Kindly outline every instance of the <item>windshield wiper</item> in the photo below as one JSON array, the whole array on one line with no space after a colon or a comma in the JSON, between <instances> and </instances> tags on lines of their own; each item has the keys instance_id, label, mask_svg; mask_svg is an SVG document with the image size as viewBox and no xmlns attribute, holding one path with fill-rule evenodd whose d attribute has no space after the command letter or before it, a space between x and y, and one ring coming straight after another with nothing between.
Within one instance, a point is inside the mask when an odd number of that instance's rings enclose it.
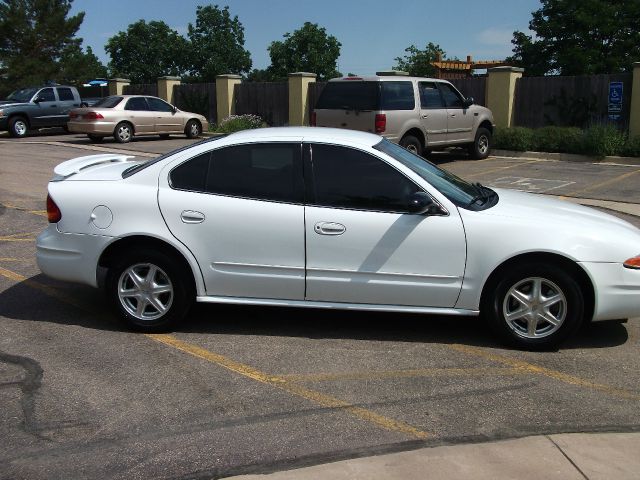
<instances>
[{"instance_id":1,"label":"windshield wiper","mask_svg":"<svg viewBox=\"0 0 640 480\"><path fill-rule=\"evenodd\" d=\"M489 199L489 198L495 194L493 191L478 182L471 184L477 190L478 194L474 196L468 205L470 206L474 204L484 205Z\"/></svg>"}]
</instances>

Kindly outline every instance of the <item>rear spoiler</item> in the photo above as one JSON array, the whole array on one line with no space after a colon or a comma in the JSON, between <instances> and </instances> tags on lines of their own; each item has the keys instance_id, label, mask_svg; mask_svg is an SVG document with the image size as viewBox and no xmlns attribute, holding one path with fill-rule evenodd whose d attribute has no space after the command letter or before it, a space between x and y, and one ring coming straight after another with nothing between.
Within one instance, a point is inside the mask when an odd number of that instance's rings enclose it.
<instances>
[{"instance_id":1,"label":"rear spoiler","mask_svg":"<svg viewBox=\"0 0 640 480\"><path fill-rule=\"evenodd\" d=\"M92 155L75 158L58 164L54 169L54 176L51 181L60 181L76 174L83 170L101 165L113 163L121 163L130 161L135 156L130 156L118 154L99 154L97 155Z\"/></svg>"}]
</instances>

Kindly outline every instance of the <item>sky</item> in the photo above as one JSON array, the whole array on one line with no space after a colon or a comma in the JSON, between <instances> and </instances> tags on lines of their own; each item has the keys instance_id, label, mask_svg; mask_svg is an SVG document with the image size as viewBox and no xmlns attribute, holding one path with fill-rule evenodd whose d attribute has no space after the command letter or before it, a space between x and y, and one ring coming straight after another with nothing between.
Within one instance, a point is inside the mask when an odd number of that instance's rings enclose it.
<instances>
[{"instance_id":1,"label":"sky","mask_svg":"<svg viewBox=\"0 0 640 480\"><path fill-rule=\"evenodd\" d=\"M540 0L386 0L233 0L210 2L203 0L74 0L71 13L85 11L84 21L77 35L83 38L85 46L91 46L94 52L106 66L109 60L103 46L109 38L140 19L147 21L162 20L179 33L186 35L188 23L194 23L197 5L217 4L221 7L228 5L232 15L237 15L244 27L245 47L251 54L254 68L266 68L270 63L267 47L273 40L282 40L284 34L298 29L307 21L318 24L342 43L341 54L338 60L338 71L366 75L395 66L395 58L404 55L404 49L413 44L422 49L429 42L438 43L448 56L464 59L471 54L475 60L503 59L511 53L511 38L514 30L527 31L532 12L540 7Z\"/></svg>"}]
</instances>

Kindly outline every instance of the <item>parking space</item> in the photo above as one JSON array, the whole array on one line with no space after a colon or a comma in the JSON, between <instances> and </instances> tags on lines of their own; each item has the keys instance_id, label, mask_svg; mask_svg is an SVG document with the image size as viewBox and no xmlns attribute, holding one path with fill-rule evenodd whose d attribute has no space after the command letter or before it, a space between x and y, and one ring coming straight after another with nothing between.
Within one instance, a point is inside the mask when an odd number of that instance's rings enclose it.
<instances>
[{"instance_id":1,"label":"parking space","mask_svg":"<svg viewBox=\"0 0 640 480\"><path fill-rule=\"evenodd\" d=\"M0 478L219 478L237 473L260 472L422 446L524 436L528 434L587 431L634 431L640 429L638 410L640 402L639 318L626 323L602 323L587 328L559 351L538 353L502 349L479 319L275 308L197 305L177 331L161 335L144 335L127 332L115 321L101 293L92 289L51 280L40 274L34 260L34 238L46 224L43 208L47 181L55 163L91 152L80 147L95 148L84 139L64 135L19 141L0 139L0 326L0 403ZM472 181L550 194L602 198L640 204L636 172L640 167L502 159L475 162L438 157L437 163ZM98 147L120 151L127 149L142 159L176 147L187 141L178 137L169 141L140 140L124 146L105 142ZM638 217L624 216L640 226Z\"/></svg>"}]
</instances>

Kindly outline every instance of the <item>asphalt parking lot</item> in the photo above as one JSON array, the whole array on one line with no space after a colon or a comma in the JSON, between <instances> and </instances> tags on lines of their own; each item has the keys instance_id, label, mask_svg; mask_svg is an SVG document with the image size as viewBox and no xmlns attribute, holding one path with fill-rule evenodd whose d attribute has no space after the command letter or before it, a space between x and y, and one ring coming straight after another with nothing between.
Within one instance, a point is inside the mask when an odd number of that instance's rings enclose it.
<instances>
[{"instance_id":1,"label":"asphalt parking lot","mask_svg":"<svg viewBox=\"0 0 640 480\"><path fill-rule=\"evenodd\" d=\"M61 134L16 140L0 137L0 399L0 478L219 478L241 473L272 471L335 460L428 446L563 432L640 431L640 359L638 355L640 319L591 325L559 351L538 353L509 350L496 343L487 328L475 318L448 318L414 315L198 305L181 328L167 335L142 335L125 331L114 319L99 291L48 279L39 273L34 256L34 238L45 227L44 202L47 182L56 164L73 157L108 151L126 151L139 158L149 158L190 142L179 136L169 140L141 139L124 146L108 141L95 146L82 137ZM560 162L535 159L492 158L476 162L447 154L434 156L435 162L463 177L485 184L562 196L640 204L640 166ZM640 218L616 213L639 227Z\"/></svg>"}]
</instances>

